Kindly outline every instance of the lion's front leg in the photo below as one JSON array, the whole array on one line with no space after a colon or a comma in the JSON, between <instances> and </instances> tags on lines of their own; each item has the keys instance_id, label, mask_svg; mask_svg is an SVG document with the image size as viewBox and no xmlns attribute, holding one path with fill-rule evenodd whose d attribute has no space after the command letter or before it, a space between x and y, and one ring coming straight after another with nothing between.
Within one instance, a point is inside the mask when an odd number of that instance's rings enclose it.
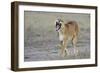
<instances>
[{"instance_id":1,"label":"lion's front leg","mask_svg":"<svg viewBox=\"0 0 100 73\"><path fill-rule=\"evenodd\" d=\"M67 38L65 38L64 38L62 43L61 41L62 46L61 47L61 54L63 57L67 54L68 55L67 42Z\"/></svg>"}]
</instances>

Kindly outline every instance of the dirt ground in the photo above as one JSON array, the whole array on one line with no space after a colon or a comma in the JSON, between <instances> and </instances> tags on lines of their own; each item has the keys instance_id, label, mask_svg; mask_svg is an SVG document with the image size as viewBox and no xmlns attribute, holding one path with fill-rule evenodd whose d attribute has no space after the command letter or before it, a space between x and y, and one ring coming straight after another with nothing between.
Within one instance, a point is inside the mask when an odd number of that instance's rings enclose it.
<instances>
[{"instance_id":1,"label":"dirt ground","mask_svg":"<svg viewBox=\"0 0 100 73\"><path fill-rule=\"evenodd\" d=\"M24 61L39 61L56 60L61 60L78 59L83 59L90 58L90 15L88 14L71 13L63 13L47 12L39 12L25 11L24 13L25 17L24 18L25 22L24 20L25 25L24 30ZM74 49L70 41L69 42L67 47L69 52L69 55L67 55L64 57L60 56L59 54L60 48L56 46L59 44L59 39L57 33L55 29L55 20L58 18L60 18L67 22L68 21L73 20L78 22L80 29L77 45L77 47L79 51L78 55L76 57L74 53L73 54L73 49Z\"/></svg>"}]
</instances>

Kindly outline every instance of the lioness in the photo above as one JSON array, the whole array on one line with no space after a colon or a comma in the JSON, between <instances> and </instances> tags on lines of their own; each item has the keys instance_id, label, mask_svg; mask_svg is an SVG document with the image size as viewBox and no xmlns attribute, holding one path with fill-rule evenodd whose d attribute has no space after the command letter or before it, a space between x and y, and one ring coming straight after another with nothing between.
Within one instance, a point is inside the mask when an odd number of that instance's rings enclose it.
<instances>
[{"instance_id":1,"label":"lioness","mask_svg":"<svg viewBox=\"0 0 100 73\"><path fill-rule=\"evenodd\" d=\"M74 52L75 54L75 50L78 36L79 31L79 27L76 21L69 21L66 23L64 23L64 21L60 19L57 19L56 22L56 31L58 32L59 36L60 43L61 53L62 56L65 56L65 54L68 54L68 50L67 47L68 39L71 38L72 43L74 47ZM78 53L78 50L77 51Z\"/></svg>"}]
</instances>

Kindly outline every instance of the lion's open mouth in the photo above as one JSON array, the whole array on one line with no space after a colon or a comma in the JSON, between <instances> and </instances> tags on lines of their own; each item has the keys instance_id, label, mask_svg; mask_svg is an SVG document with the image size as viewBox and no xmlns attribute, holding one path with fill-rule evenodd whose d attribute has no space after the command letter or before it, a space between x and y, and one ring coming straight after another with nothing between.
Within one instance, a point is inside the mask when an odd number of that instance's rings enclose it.
<instances>
[{"instance_id":1,"label":"lion's open mouth","mask_svg":"<svg viewBox=\"0 0 100 73\"><path fill-rule=\"evenodd\" d=\"M56 23L56 31L58 31L61 27L61 23L57 22Z\"/></svg>"},{"instance_id":2,"label":"lion's open mouth","mask_svg":"<svg viewBox=\"0 0 100 73\"><path fill-rule=\"evenodd\" d=\"M57 25L56 27L56 31L57 31L62 27L58 25Z\"/></svg>"}]
</instances>

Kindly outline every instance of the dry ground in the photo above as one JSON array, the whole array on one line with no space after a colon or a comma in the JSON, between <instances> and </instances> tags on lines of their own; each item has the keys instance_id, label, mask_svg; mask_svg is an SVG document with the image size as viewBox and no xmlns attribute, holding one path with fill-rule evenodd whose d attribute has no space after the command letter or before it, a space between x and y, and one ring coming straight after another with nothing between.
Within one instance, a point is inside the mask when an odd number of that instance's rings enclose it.
<instances>
[{"instance_id":1,"label":"dry ground","mask_svg":"<svg viewBox=\"0 0 100 73\"><path fill-rule=\"evenodd\" d=\"M37 12L25 11L25 21L24 38L24 61L37 61L56 60L60 60L77 59L83 59L90 58L90 15L88 14L82 14L66 13L57 13L41 12ZM59 43L57 32L55 30L55 20L58 18L60 18L64 20L65 21L73 20L77 21L80 27L80 31L77 44L77 48L79 49L79 53L76 57L74 53L73 55L73 48L71 42L68 43L68 49L70 53L64 57L61 57L59 54L60 47L59 49L57 46Z\"/></svg>"}]
</instances>

